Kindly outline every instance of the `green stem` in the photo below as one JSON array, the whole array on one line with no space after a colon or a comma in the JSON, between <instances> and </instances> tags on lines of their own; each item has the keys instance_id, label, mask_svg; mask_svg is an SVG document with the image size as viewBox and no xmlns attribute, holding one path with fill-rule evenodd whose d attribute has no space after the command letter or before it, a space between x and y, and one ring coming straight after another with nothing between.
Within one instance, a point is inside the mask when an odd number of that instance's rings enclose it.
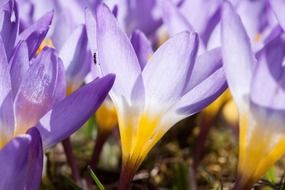
<instances>
[{"instance_id":1,"label":"green stem","mask_svg":"<svg viewBox=\"0 0 285 190\"><path fill-rule=\"evenodd\" d=\"M81 186L81 181L78 169L74 155L72 150L72 146L70 140L70 138L69 137L62 141L62 142L64 150L67 160L68 163L70 167L72 172L72 176L74 180L75 180L77 184Z\"/></svg>"}]
</instances>

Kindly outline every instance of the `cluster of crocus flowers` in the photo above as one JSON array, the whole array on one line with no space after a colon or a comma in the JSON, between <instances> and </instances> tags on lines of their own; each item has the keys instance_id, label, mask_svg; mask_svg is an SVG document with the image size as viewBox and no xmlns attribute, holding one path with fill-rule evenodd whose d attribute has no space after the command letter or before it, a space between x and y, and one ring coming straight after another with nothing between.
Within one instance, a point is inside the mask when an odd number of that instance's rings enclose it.
<instances>
[{"instance_id":1,"label":"cluster of crocus flowers","mask_svg":"<svg viewBox=\"0 0 285 190\"><path fill-rule=\"evenodd\" d=\"M1 4L2 28L0 35L0 80L1 84L0 103L0 168L6 174L1 177L0 184L0 189L9 189L13 190L30 189L38 189L40 183L43 165L43 151L71 135L74 132L90 117L103 101L107 95L114 81L114 75L109 75L93 81L81 88L77 90L69 96L65 98L66 87L65 82L64 67L62 61L53 48L46 47L39 51L37 51L48 30L52 17L52 13L48 13L39 20L27 28L19 34L19 22L17 4L13 1L8 1ZM12 15L17 18L11 19Z\"/></svg>"},{"instance_id":2,"label":"cluster of crocus flowers","mask_svg":"<svg viewBox=\"0 0 285 190\"><path fill-rule=\"evenodd\" d=\"M70 135L84 123L93 113L104 99L112 85L114 77L110 76L94 81L75 92L67 98L63 99L65 91L63 67L62 63L52 49L45 48L41 54L29 61L26 42L22 42L15 51L12 58L8 64L8 62L2 41L1 43L1 114L0 118L1 122L1 147L0 151L1 167L5 171L7 175L3 176L0 183L0 189L38 189L40 178L42 172L43 156L43 150L57 143Z\"/></svg>"},{"instance_id":3,"label":"cluster of crocus flowers","mask_svg":"<svg viewBox=\"0 0 285 190\"><path fill-rule=\"evenodd\" d=\"M119 123L122 151L122 168L119 189L128 189L131 180L134 174L150 150L167 131L171 127L180 120L201 110L210 103L224 91L226 85L222 67L220 61L221 57L219 49L215 49L200 56L196 59L199 41L195 33L184 32L177 35L167 41L155 52L150 57L144 67L141 67L139 60L140 54L146 52L135 51L130 41L124 32L120 28L115 18L110 10L104 5L100 5L97 10L96 19L96 30L98 54L98 59L102 74L116 73L116 80L110 92L110 95L116 109ZM208 64L210 65L207 69L203 68Z\"/></svg>"},{"instance_id":4,"label":"cluster of crocus flowers","mask_svg":"<svg viewBox=\"0 0 285 190\"><path fill-rule=\"evenodd\" d=\"M202 131L208 130L221 107L230 97L220 95L225 91L227 84L239 111L239 122L240 128L238 173L234 190L248 190L285 152L284 110L285 102L284 62L285 50L285 20L284 14L285 2L281 0L268 1L232 0L228 1L210 0L134 0L102 1L88 0L53 0L44 3L37 0L4 0L0 4L0 169L4 174L0 181L0 189L28 189L35 190L39 188L43 165L43 154L46 149L66 139L95 114L98 130L98 135L90 166L95 170L102 146L115 127L119 125L122 151L122 164L118 190L127 190L135 173L153 147L171 127L181 120L205 109L200 115ZM167 27L170 38L154 51L158 28ZM194 154L194 169L200 159L201 147L205 139L199 140L196 158ZM106 2L112 10L100 2ZM88 74L92 75L90 80L86 80ZM55 9L46 13L46 9Z\"/></svg>"},{"instance_id":5,"label":"cluster of crocus flowers","mask_svg":"<svg viewBox=\"0 0 285 190\"><path fill-rule=\"evenodd\" d=\"M284 118L284 101L285 95L284 84L284 69L283 62L285 53L284 49L285 45L284 40L284 35L281 34L271 41L262 49L258 53L254 54L252 50L250 40L243 26L240 18L230 4L226 2L223 7L222 26L222 48L225 72L228 84L239 110L240 130L238 177L234 189L241 189L245 190L250 189L257 180L264 175L267 170L285 153Z\"/></svg>"}]
</instances>

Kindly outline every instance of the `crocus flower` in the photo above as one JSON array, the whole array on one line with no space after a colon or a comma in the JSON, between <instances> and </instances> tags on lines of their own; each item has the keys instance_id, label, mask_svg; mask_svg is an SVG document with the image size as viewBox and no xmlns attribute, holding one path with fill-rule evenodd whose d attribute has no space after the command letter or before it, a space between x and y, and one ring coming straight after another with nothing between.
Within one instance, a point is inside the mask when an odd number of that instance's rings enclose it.
<instances>
[{"instance_id":1,"label":"crocus flower","mask_svg":"<svg viewBox=\"0 0 285 190\"><path fill-rule=\"evenodd\" d=\"M275 16L274 16L270 2L272 2L267 0L253 1L247 0L243 1L239 0L234 3L234 7L236 11L240 16L243 24L248 35L251 41L253 51L257 52L258 51L263 48L264 45L272 39L281 33L281 30ZM208 48L216 47L221 45L220 32L221 28L219 23L214 30L209 40Z\"/></svg>"},{"instance_id":2,"label":"crocus flower","mask_svg":"<svg viewBox=\"0 0 285 190\"><path fill-rule=\"evenodd\" d=\"M18 9L18 4L13 0L5 1L0 5L1 17L1 25L0 34L3 40L4 45L8 60L10 59L16 45L21 41L25 41L28 47L29 53L29 58L32 58L42 42L45 37L47 33L53 17L53 12L49 12L45 14L41 15L41 17L30 25L24 30L20 32L19 29L20 21Z\"/></svg>"},{"instance_id":3,"label":"crocus flower","mask_svg":"<svg viewBox=\"0 0 285 190\"><path fill-rule=\"evenodd\" d=\"M48 37L52 40L56 48L61 49L71 33L76 29L79 25L84 23L84 10L88 5L84 3L85 1L80 2L75 0L64 1L66 0L52 0L48 1L38 0L19 0L18 2L20 7L22 8L19 15L20 19L20 29L23 30L29 26L36 20L37 20L48 11L54 11L54 17L53 22L49 31Z\"/></svg>"},{"instance_id":4,"label":"crocus flower","mask_svg":"<svg viewBox=\"0 0 285 190\"><path fill-rule=\"evenodd\" d=\"M169 0L165 1L161 0L157 2L159 2L159 6L161 10L161 16L165 25L166 25L169 35L172 36L180 32L184 31L197 32L201 40L202 44L206 47L210 36L216 26L220 20L220 10L221 0L206 1L208 0L195 0L197 1L186 0L182 1L181 6L177 7L173 1Z\"/></svg>"},{"instance_id":5,"label":"crocus flower","mask_svg":"<svg viewBox=\"0 0 285 190\"><path fill-rule=\"evenodd\" d=\"M113 9L116 5L117 6L118 12L117 17L120 24L122 28L124 28L126 33L128 34L132 34L135 30L140 30L146 34L148 36L153 36L158 28L162 23L161 19L158 12L156 0L143 0L145 1L138 0L134 0L131 2L128 0L103 0L102 2L106 3L107 5Z\"/></svg>"},{"instance_id":6,"label":"crocus flower","mask_svg":"<svg viewBox=\"0 0 285 190\"><path fill-rule=\"evenodd\" d=\"M169 0L165 1L161 1L160 6L162 10L162 18L168 29L169 34L172 35L185 30L197 32L202 40L206 49L211 49L221 46L220 31L220 14L223 1L218 0L214 0L210 2L203 0L192 1L190 0L185 0L180 7L174 6L176 5ZM235 9L241 17L242 22L253 44L254 51L258 51L271 39L278 35L281 31L272 10L268 0L253 1L247 0L242 0L233 1Z\"/></svg>"},{"instance_id":7,"label":"crocus flower","mask_svg":"<svg viewBox=\"0 0 285 190\"><path fill-rule=\"evenodd\" d=\"M59 53L59 55L62 59L65 67L66 73L67 91L67 95L71 94L74 90L78 89L84 82L85 77L89 73L91 66L93 62L91 50L88 44L86 28L84 25L79 25L72 33L68 39L66 41L61 49Z\"/></svg>"},{"instance_id":8,"label":"crocus flower","mask_svg":"<svg viewBox=\"0 0 285 190\"><path fill-rule=\"evenodd\" d=\"M240 130L239 145L239 154L238 177L234 189L240 189L245 190L250 189L257 180L264 175L267 170L285 153L284 112L284 101L285 97L284 84L284 68L283 63L285 52L284 35L280 35L266 45L259 53L255 55L252 50L250 40L240 19L232 6L226 1L223 8L222 25L222 50L224 63L224 67L229 87L239 111Z\"/></svg>"},{"instance_id":9,"label":"crocus flower","mask_svg":"<svg viewBox=\"0 0 285 190\"><path fill-rule=\"evenodd\" d=\"M131 2L127 0L112 1L108 0L68 0L70 1L62 0L51 0L47 2L42 0L18 0L19 5L22 9L20 13L20 29L23 30L48 11L54 10L54 17L48 37L51 38L56 48L61 49L65 42L67 41L69 34L73 32L79 25L84 23L84 13L86 8L89 8L93 14L100 2L104 2L113 8L113 13L118 17L120 24L125 30L129 34L138 29L143 31L149 36L154 36L157 29L161 26L162 22L159 16L157 7L156 0L135 0Z\"/></svg>"},{"instance_id":10,"label":"crocus flower","mask_svg":"<svg viewBox=\"0 0 285 190\"><path fill-rule=\"evenodd\" d=\"M224 91L225 87L225 80L221 66L221 58L219 49L216 49L196 59L198 44L197 34L184 32L173 37L160 47L149 59L142 70L134 49L125 33L121 30L117 21L109 9L104 5L100 5L97 10L96 18L97 24L97 38L98 58L102 74L112 73L116 73L116 80L110 94L112 100L116 109L119 122L122 150L122 168L119 189L128 189L129 184L135 172L150 150L167 131L171 127L180 120L197 112L204 108Z\"/></svg>"},{"instance_id":11,"label":"crocus flower","mask_svg":"<svg viewBox=\"0 0 285 190\"><path fill-rule=\"evenodd\" d=\"M0 102L0 121L1 125L0 140L0 152L1 168L7 173L0 179L0 189L38 189L40 178L42 171L42 151L64 139L70 135L80 127L93 113L99 106L104 99L112 85L115 76L110 75L92 82L81 88L65 99L65 86L64 71L62 62L57 56L54 50L50 48L45 48L37 57L29 59L29 48L25 40L17 44L9 62L5 50L4 43L0 37L0 51L1 59L0 70L1 85Z\"/></svg>"}]
</instances>

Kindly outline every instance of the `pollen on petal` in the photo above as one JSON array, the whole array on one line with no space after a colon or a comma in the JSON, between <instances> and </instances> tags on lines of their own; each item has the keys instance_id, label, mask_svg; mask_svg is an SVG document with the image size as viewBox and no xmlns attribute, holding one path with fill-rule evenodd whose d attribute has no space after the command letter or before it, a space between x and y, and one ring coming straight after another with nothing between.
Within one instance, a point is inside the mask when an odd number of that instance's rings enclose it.
<instances>
[{"instance_id":1,"label":"pollen on petal","mask_svg":"<svg viewBox=\"0 0 285 190\"><path fill-rule=\"evenodd\" d=\"M260 33L256 33L258 34L255 34L254 38L254 42L258 43L259 42L262 40L262 35Z\"/></svg>"},{"instance_id":2,"label":"pollen on petal","mask_svg":"<svg viewBox=\"0 0 285 190\"><path fill-rule=\"evenodd\" d=\"M36 55L40 54L43 50L45 47L49 47L54 48L54 45L51 39L49 38L45 39L44 39L40 45L36 52Z\"/></svg>"}]
</instances>

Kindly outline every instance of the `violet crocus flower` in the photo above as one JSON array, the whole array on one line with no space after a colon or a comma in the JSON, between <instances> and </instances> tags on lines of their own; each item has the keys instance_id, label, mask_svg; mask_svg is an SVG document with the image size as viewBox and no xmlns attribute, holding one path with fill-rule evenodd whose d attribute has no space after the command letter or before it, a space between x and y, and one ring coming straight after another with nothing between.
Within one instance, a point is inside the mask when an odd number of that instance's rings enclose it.
<instances>
[{"instance_id":1,"label":"violet crocus flower","mask_svg":"<svg viewBox=\"0 0 285 190\"><path fill-rule=\"evenodd\" d=\"M230 3L225 2L223 7L222 26L222 49L226 78L234 99L238 107L240 118L239 156L238 173L237 180L234 189L249 190L258 179L263 176L268 169L285 153L285 143L284 120L285 96L284 69L285 41L284 34L280 35L266 45L258 54L254 55L249 38L239 17Z\"/></svg>"},{"instance_id":2,"label":"violet crocus flower","mask_svg":"<svg viewBox=\"0 0 285 190\"><path fill-rule=\"evenodd\" d=\"M48 48L44 48L42 52L37 56L31 59L29 57L29 48L26 41L21 41L15 48L10 60L8 61L4 43L0 36L0 76L1 82L0 105L0 151L1 169L5 172L0 181L0 189L32 189L38 189L42 172L43 150L48 148L66 138L78 129L94 112L99 106L105 98L114 80L114 76L110 75L93 81L85 86L79 89L65 99L65 84L63 63L57 56L54 49Z\"/></svg>"},{"instance_id":3,"label":"violet crocus flower","mask_svg":"<svg viewBox=\"0 0 285 190\"><path fill-rule=\"evenodd\" d=\"M104 2L113 8L113 13L117 16L120 24L128 34L130 34L137 29L141 30L149 36L154 36L157 29L161 26L162 22L158 13L156 2L156 0L135 0L131 2L128 0L111 1L107 0L68 0L70 1L62 0L51 0L47 2L43 0L19 0L18 2L22 9L20 13L20 17L21 25L20 29L24 29L38 19L49 10L49 11L54 10L54 18L48 37L52 40L55 47L61 49L68 38L69 34L73 32L79 25L84 23L84 13L86 8L88 8L94 13L99 3Z\"/></svg>"},{"instance_id":4,"label":"violet crocus flower","mask_svg":"<svg viewBox=\"0 0 285 190\"><path fill-rule=\"evenodd\" d=\"M22 1L16 2L13 0L8 0L6 6L2 5L2 9L5 16L2 27L2 38L5 39L4 43L7 54L9 54L8 50L12 51L14 49L7 46L12 46L12 47L20 41L26 40L29 50L30 58L41 51L45 46L54 47L60 47L59 51L59 55L63 61L66 70L67 90L68 95L82 85L85 77L90 70L92 62L92 54L87 41L87 33L84 25L80 25L84 20L84 8L80 6L76 0L67 2L65 1L50 1L46 4L41 1ZM26 21L26 17L30 18L33 17L31 21L25 24L29 24L23 28L24 30L19 33L19 28L20 22ZM26 12L33 12L32 16L21 9L20 16L18 11L18 2L20 7L26 7L29 11ZM81 15L81 19L77 16L78 20L72 19L74 15ZM50 27L51 26L51 34L45 39ZM54 11L46 13L47 8ZM15 14L15 21L11 18ZM32 22L37 18L40 18L36 22ZM66 20L73 22L71 23L67 22ZM13 36L8 38L7 36Z\"/></svg>"},{"instance_id":5,"label":"violet crocus flower","mask_svg":"<svg viewBox=\"0 0 285 190\"><path fill-rule=\"evenodd\" d=\"M221 57L219 49L214 50L196 58L198 46L198 39L196 33L183 32L173 37L160 47L149 59L144 67L141 66L135 51L130 41L125 33L121 30L117 21L109 9L104 5L100 5L97 10L96 18L97 24L97 28L96 33L97 37L98 59L102 74L112 73L116 73L116 80L110 94L112 100L116 108L119 124L122 149L122 168L119 189L128 189L129 184L134 174L148 153L164 134L176 123L182 119L198 112L210 103L223 92L226 86L223 70L221 66ZM139 40L136 42L143 42L143 40Z\"/></svg>"},{"instance_id":6,"label":"violet crocus flower","mask_svg":"<svg viewBox=\"0 0 285 190\"><path fill-rule=\"evenodd\" d=\"M71 94L71 93L82 85L87 74L90 72L91 66L93 64L93 60L91 51L90 47L88 43L87 33L85 25L79 25L71 34L69 38L68 38L59 52L59 57L61 57L63 61L65 68L66 72L67 91L67 95Z\"/></svg>"},{"instance_id":7,"label":"violet crocus flower","mask_svg":"<svg viewBox=\"0 0 285 190\"><path fill-rule=\"evenodd\" d=\"M202 40L206 49L212 49L221 46L220 31L220 14L223 1L217 0L210 1L200 0L195 1L187 0L183 1L182 5L178 7L169 0L165 1L160 1L160 6L162 10L162 17L164 22L168 29L169 34L172 35L185 30L190 31L197 32ZM265 44L276 36L281 32L280 28L270 6L268 0L253 1L249 0L242 0L233 1L235 9L240 16L253 45L254 51L260 50Z\"/></svg>"},{"instance_id":8,"label":"violet crocus flower","mask_svg":"<svg viewBox=\"0 0 285 190\"><path fill-rule=\"evenodd\" d=\"M270 1L266 0L254 1L247 0L243 1L239 0L234 3L234 7L236 11L240 16L241 20L250 39L252 46L253 51L256 52L263 48L263 46L269 42L269 41L277 36L282 32L276 18L273 13L272 8L270 5ZM220 35L221 27L219 23L214 30L209 40L208 48L212 48L214 47L221 46L221 38L220 40L221 33Z\"/></svg>"},{"instance_id":9,"label":"violet crocus flower","mask_svg":"<svg viewBox=\"0 0 285 190\"><path fill-rule=\"evenodd\" d=\"M19 0L18 2L20 7L22 8L19 15L21 23L20 27L21 31L31 25L34 21L38 19L48 11L54 11L54 18L50 29L48 34L48 38L50 38L57 49L61 49L64 44L70 35L79 25L84 23L84 10L88 5L84 3L86 1L68 0L70 1L60 0L52 0L48 1L38 0Z\"/></svg>"},{"instance_id":10,"label":"violet crocus flower","mask_svg":"<svg viewBox=\"0 0 285 190\"><path fill-rule=\"evenodd\" d=\"M0 34L3 40L4 45L8 60L10 59L16 45L21 41L26 41L29 53L29 58L32 58L35 54L47 33L53 17L53 12L46 13L24 30L20 32L19 29L20 21L18 9L18 4L13 0L4 1L0 4L1 18L1 25Z\"/></svg>"},{"instance_id":11,"label":"violet crocus flower","mask_svg":"<svg viewBox=\"0 0 285 190\"><path fill-rule=\"evenodd\" d=\"M79 25L72 33L68 38L60 50L58 55L62 58L65 68L65 76L67 88L66 93L67 96L72 93L84 84L84 80L86 76L90 71L91 66L93 62L91 50L89 46L87 37L87 33L85 25ZM76 165L75 159L72 150L71 142L69 137L63 141L63 147L67 158L69 159L68 162L72 170L72 177L76 180L78 184L81 184L80 179L80 175Z\"/></svg>"},{"instance_id":12,"label":"violet crocus flower","mask_svg":"<svg viewBox=\"0 0 285 190\"><path fill-rule=\"evenodd\" d=\"M33 12L33 15L27 13L23 10L19 13L17 8L18 6L14 0L9 0L3 8L4 15L7 14L4 18L2 36L4 40L5 47L11 44L13 46L20 41L25 40L29 46L30 58L37 52L38 53L46 46L54 47L55 46L59 52L59 55L63 61L66 70L67 90L69 95L72 92L82 85L85 77L90 70L92 62L92 54L88 44L86 30L84 25L80 24L84 22L84 8L80 6L76 0L67 1L56 1L52 0L46 3L31 0L27 1L19 1L19 6L24 7L29 10L31 10L26 12ZM29 25L24 27L24 30L19 33L19 28L20 22L26 21L26 17L30 18L33 17L31 21L27 23ZM6 39L6 36L10 36L8 33L12 34L12 37ZM54 11L46 13L47 9L49 9ZM11 21L14 14L15 16L15 21ZM49 30L50 33L46 39L45 38ZM40 19L35 22L32 21L38 18ZM73 17L78 14L75 20ZM15 32L11 32L12 29L16 30ZM14 50L11 48L5 48L8 49ZM16 40L9 39L11 38Z\"/></svg>"},{"instance_id":13,"label":"violet crocus flower","mask_svg":"<svg viewBox=\"0 0 285 190\"><path fill-rule=\"evenodd\" d=\"M157 8L157 4L156 0L135 0L131 1L127 0L103 0L102 2L106 3L113 10L116 6L118 11L117 16L119 22L122 28L124 28L125 32L130 35L131 34L136 30L140 30L146 34L148 36L154 36L158 28L161 26L162 22Z\"/></svg>"},{"instance_id":14,"label":"violet crocus flower","mask_svg":"<svg viewBox=\"0 0 285 190\"><path fill-rule=\"evenodd\" d=\"M203 46L206 47L208 43L209 38L214 29L217 25L220 20L220 14L221 0L206 1L208 0L198 0L194 1L188 0L184 0L179 7L171 0L162 1L164 0L159 0L159 6L161 10L161 16L165 25L166 25L169 35L172 36L180 32L184 31L197 32L201 40Z\"/></svg>"}]
</instances>

